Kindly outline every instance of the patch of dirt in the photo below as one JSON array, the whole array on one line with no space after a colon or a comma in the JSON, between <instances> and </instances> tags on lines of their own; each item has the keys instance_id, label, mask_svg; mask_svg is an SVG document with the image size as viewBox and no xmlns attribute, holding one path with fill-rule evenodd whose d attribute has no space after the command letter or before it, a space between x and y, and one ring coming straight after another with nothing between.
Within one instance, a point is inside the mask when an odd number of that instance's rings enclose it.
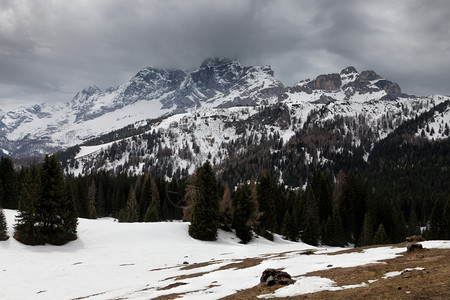
<instances>
[{"instance_id":1,"label":"patch of dirt","mask_svg":"<svg viewBox=\"0 0 450 300\"><path fill-rule=\"evenodd\" d=\"M180 268L180 270L190 270L192 269L199 268L215 264L222 262L220 261L207 261L209 262L205 262L190 264L186 265Z\"/></svg>"},{"instance_id":2,"label":"patch of dirt","mask_svg":"<svg viewBox=\"0 0 450 300\"><path fill-rule=\"evenodd\" d=\"M185 285L188 283L182 282L175 282L177 283L170 284L164 287L159 288L156 290L169 290L173 288L175 288L179 286Z\"/></svg>"},{"instance_id":3,"label":"patch of dirt","mask_svg":"<svg viewBox=\"0 0 450 300\"><path fill-rule=\"evenodd\" d=\"M265 259L261 258L248 258L246 259L240 260L236 262L231 263L224 266L222 266L216 271L231 269L243 269L253 267L259 265Z\"/></svg>"},{"instance_id":4,"label":"patch of dirt","mask_svg":"<svg viewBox=\"0 0 450 300\"><path fill-rule=\"evenodd\" d=\"M277 298L281 299L340 299L344 300L355 299L450 299L450 249L426 249L409 253L404 253L400 256L393 259L383 261L384 263L371 264L350 268L335 268L309 273L304 276L320 276L334 280L338 286L358 284L365 282L368 286L337 291L326 291L286 298ZM267 287L263 283L252 288L238 292L222 299L230 300L235 299L245 300L256 299L258 295L273 293L278 287ZM400 275L383 279L384 275L389 272L397 271L401 272L408 268L424 268L424 270L405 271ZM340 251L340 253L357 252L370 247ZM369 284L368 280L377 280Z\"/></svg>"}]
</instances>

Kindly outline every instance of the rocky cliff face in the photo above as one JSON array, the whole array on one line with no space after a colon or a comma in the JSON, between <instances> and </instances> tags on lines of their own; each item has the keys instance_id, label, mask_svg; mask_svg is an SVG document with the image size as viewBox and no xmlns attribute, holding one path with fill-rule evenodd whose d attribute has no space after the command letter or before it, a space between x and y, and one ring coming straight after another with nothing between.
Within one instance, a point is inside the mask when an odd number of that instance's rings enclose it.
<instances>
[{"instance_id":1,"label":"rocky cliff face","mask_svg":"<svg viewBox=\"0 0 450 300\"><path fill-rule=\"evenodd\" d=\"M360 73L353 67L346 68L339 73L320 75L312 80L308 79L287 88L275 78L273 70L267 66L242 66L239 61L222 58L206 59L195 71L167 70L149 67L142 69L126 83L118 87L105 90L93 86L80 91L70 102L51 106L45 104L19 108L2 116L0 120L0 148L14 156L27 156L51 152L85 142L106 134L115 137L111 132L126 127L143 128L153 120L176 114L185 114L196 115L200 112L206 115L216 115L208 109L234 110L244 107L260 107L286 104L291 110L284 110L283 118L279 120L268 119L272 126L283 123L283 131L293 126L286 120L292 120L293 109L304 121L307 117L308 111L325 106L330 110L350 111L349 104L369 106L384 100L395 101L406 97L397 84L384 79L373 71L364 71ZM227 119L226 126L230 127L237 115L230 120L225 113ZM290 119L285 116L288 111Z\"/></svg>"},{"instance_id":2,"label":"rocky cliff face","mask_svg":"<svg viewBox=\"0 0 450 300\"><path fill-rule=\"evenodd\" d=\"M211 58L203 62L200 67L192 72L177 70L166 70L148 67L140 71L128 82L116 88L111 88L104 91L95 86L82 90L68 103L53 106L45 104L19 108L2 116L0 123L0 147L8 151L14 156L26 156L44 153L82 143L92 138L143 120L156 118L166 115L188 112L203 107L229 107L241 105L254 105L274 103L285 87L275 77L270 67L243 67L239 61L222 58Z\"/></svg>"}]
</instances>

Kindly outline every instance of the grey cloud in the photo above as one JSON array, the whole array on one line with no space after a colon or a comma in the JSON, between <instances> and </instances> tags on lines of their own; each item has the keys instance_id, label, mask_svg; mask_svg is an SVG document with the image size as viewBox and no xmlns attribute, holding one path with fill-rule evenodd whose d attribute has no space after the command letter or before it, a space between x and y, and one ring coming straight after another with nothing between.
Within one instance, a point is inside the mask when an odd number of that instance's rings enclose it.
<instances>
[{"instance_id":1,"label":"grey cloud","mask_svg":"<svg viewBox=\"0 0 450 300\"><path fill-rule=\"evenodd\" d=\"M143 1L125 0L87 0L71 1L19 0L11 1L3 0L0 5L0 107L10 105L15 98L17 103L67 101L80 89L94 84L104 88L123 83L145 66L186 69L196 68L206 57L221 56L237 58L244 64L270 64L278 76L286 85L327 72L336 72L351 64L360 70L373 69L386 78L399 83L405 92L420 94L439 93L450 94L450 88L446 82L450 71L450 2L437 0L425 1L412 0L392 1L329 1L325 0L290 1L244 0L214 1L192 0L186 1L164 0Z\"/></svg>"}]
</instances>

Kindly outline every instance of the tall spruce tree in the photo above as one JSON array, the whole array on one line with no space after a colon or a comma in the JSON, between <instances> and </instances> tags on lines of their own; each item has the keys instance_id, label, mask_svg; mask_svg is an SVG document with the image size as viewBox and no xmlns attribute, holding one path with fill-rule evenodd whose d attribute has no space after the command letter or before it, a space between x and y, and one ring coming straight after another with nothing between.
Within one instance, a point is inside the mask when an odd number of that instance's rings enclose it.
<instances>
[{"instance_id":1,"label":"tall spruce tree","mask_svg":"<svg viewBox=\"0 0 450 300\"><path fill-rule=\"evenodd\" d=\"M444 224L444 229L445 239L450 239L450 194L447 198L446 204L444 208L443 216Z\"/></svg>"},{"instance_id":2,"label":"tall spruce tree","mask_svg":"<svg viewBox=\"0 0 450 300\"><path fill-rule=\"evenodd\" d=\"M320 237L320 227L319 216L316 198L315 197L311 186L308 185L305 192L305 206L303 218L303 224L302 228L301 237L302 242L315 246L318 245Z\"/></svg>"},{"instance_id":3,"label":"tall spruce tree","mask_svg":"<svg viewBox=\"0 0 450 300\"><path fill-rule=\"evenodd\" d=\"M65 181L63 189L63 199L64 203L60 212L60 215L63 220L61 228L64 238L63 243L73 240L77 238L77 231L78 221L76 209L74 203L74 195L69 181Z\"/></svg>"},{"instance_id":4,"label":"tall spruce tree","mask_svg":"<svg viewBox=\"0 0 450 300\"><path fill-rule=\"evenodd\" d=\"M339 203L340 213L345 231L347 235L347 240L354 243L359 236L366 210L366 203L368 196L367 186L360 175L355 175L350 172L345 178L342 188L342 192L339 199Z\"/></svg>"},{"instance_id":5,"label":"tall spruce tree","mask_svg":"<svg viewBox=\"0 0 450 300\"><path fill-rule=\"evenodd\" d=\"M3 156L0 160L0 181L2 184L2 203L0 203L1 206L6 209L17 209L18 205L18 186L17 178L13 163L11 159Z\"/></svg>"},{"instance_id":6,"label":"tall spruce tree","mask_svg":"<svg viewBox=\"0 0 450 300\"><path fill-rule=\"evenodd\" d=\"M38 221L37 208L39 206L42 192L41 177L39 168L34 164L28 168L25 173L23 182L20 191L18 213L16 217L16 222L14 228L15 229L14 236L15 239L25 244L33 245L40 244L44 244L45 240L40 235L40 231L41 225Z\"/></svg>"},{"instance_id":7,"label":"tall spruce tree","mask_svg":"<svg viewBox=\"0 0 450 300\"><path fill-rule=\"evenodd\" d=\"M70 184L65 191L61 168L55 155L49 156L47 155L44 160L42 166L41 178L42 182L42 192L41 203L39 206L41 215L44 216L44 222L48 227L43 231L47 236L47 242L52 244L61 245L73 240L77 239L77 229L78 221L73 200L73 194L70 189Z\"/></svg>"},{"instance_id":8,"label":"tall spruce tree","mask_svg":"<svg viewBox=\"0 0 450 300\"><path fill-rule=\"evenodd\" d=\"M17 219L15 237L20 241L27 244L43 244L48 243L56 245L61 245L77 238L76 234L77 230L77 219L73 202L73 198L64 195L64 190L62 174L57 160L54 155L50 156L46 155L41 168L39 181L39 173L36 167L31 167L29 172L25 177L24 183L21 195L21 205Z\"/></svg>"},{"instance_id":9,"label":"tall spruce tree","mask_svg":"<svg viewBox=\"0 0 450 300\"><path fill-rule=\"evenodd\" d=\"M381 223L378 228L374 236L373 244L376 245L382 244L386 244L389 242L388 237L384 228L383 224Z\"/></svg>"},{"instance_id":10,"label":"tall spruce tree","mask_svg":"<svg viewBox=\"0 0 450 300\"><path fill-rule=\"evenodd\" d=\"M136 197L135 189L136 188L132 187L129 192L126 204L126 207L121 209L119 213L119 222L137 222L138 220L138 205Z\"/></svg>"},{"instance_id":11,"label":"tall spruce tree","mask_svg":"<svg viewBox=\"0 0 450 300\"><path fill-rule=\"evenodd\" d=\"M217 235L217 231L219 224L219 199L217 189L217 184L214 172L210 163L207 161L195 171L193 182L193 204L191 214L191 223L189 227L189 233L191 237L201 240L215 240Z\"/></svg>"},{"instance_id":12,"label":"tall spruce tree","mask_svg":"<svg viewBox=\"0 0 450 300\"><path fill-rule=\"evenodd\" d=\"M336 206L333 210L332 216L329 217L326 222L322 239L323 244L330 246L335 246L342 247L346 245L346 237L343 226L342 221L339 210Z\"/></svg>"},{"instance_id":13,"label":"tall spruce tree","mask_svg":"<svg viewBox=\"0 0 450 300\"><path fill-rule=\"evenodd\" d=\"M237 237L241 239L242 243L248 243L252 238L252 219L254 219L256 214L256 208L253 200L252 199L252 195L250 187L246 179L243 185L239 185L237 189L233 195L233 227L236 231Z\"/></svg>"},{"instance_id":14,"label":"tall spruce tree","mask_svg":"<svg viewBox=\"0 0 450 300\"><path fill-rule=\"evenodd\" d=\"M443 202L439 198L435 200L435 201L431 214L429 228L429 234L428 234L430 239L444 239L446 235L445 228L444 214L443 213L445 208Z\"/></svg>"},{"instance_id":15,"label":"tall spruce tree","mask_svg":"<svg viewBox=\"0 0 450 300\"><path fill-rule=\"evenodd\" d=\"M311 186L313 190L317 203L320 220L321 224L326 222L327 218L331 216L333 207L332 206L332 194L333 196L331 181L321 172L316 171L313 176L311 182Z\"/></svg>"},{"instance_id":16,"label":"tall spruce tree","mask_svg":"<svg viewBox=\"0 0 450 300\"><path fill-rule=\"evenodd\" d=\"M358 246L364 246L371 245L373 242L375 233L374 231L375 221L371 213L369 212L365 214L362 227L358 241Z\"/></svg>"},{"instance_id":17,"label":"tall spruce tree","mask_svg":"<svg viewBox=\"0 0 450 300\"><path fill-rule=\"evenodd\" d=\"M233 206L230 189L228 185L226 185L224 191L224 192L219 204L220 220L220 225L221 229L228 231L231 231L232 222L234 213Z\"/></svg>"},{"instance_id":18,"label":"tall spruce tree","mask_svg":"<svg viewBox=\"0 0 450 300\"><path fill-rule=\"evenodd\" d=\"M89 213L89 218L92 219L96 219L97 217L96 200L96 196L97 190L95 180L93 179L89 187L88 192Z\"/></svg>"},{"instance_id":19,"label":"tall spruce tree","mask_svg":"<svg viewBox=\"0 0 450 300\"><path fill-rule=\"evenodd\" d=\"M0 207L0 241L4 241L8 239L9 239L9 237L7 233L7 224L5 215L2 209Z\"/></svg>"},{"instance_id":20,"label":"tall spruce tree","mask_svg":"<svg viewBox=\"0 0 450 300\"><path fill-rule=\"evenodd\" d=\"M259 207L261 214L259 224L262 230L266 230L274 232L277 227L276 223L275 206L275 200L277 197L277 184L275 175L270 171L265 171L260 177L256 187L257 198Z\"/></svg>"}]
</instances>

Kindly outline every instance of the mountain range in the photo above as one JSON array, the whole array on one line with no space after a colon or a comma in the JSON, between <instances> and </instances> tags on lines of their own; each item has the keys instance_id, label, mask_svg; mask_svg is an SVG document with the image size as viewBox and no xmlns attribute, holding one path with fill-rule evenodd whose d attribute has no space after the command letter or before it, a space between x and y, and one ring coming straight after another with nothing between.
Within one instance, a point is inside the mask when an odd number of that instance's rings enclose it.
<instances>
[{"instance_id":1,"label":"mountain range","mask_svg":"<svg viewBox=\"0 0 450 300\"><path fill-rule=\"evenodd\" d=\"M129 174L139 174L147 171L169 177L189 174L204 161L211 160L225 177L240 178L236 170L248 164L248 160L262 160L251 168L275 168L286 183L298 185L286 168L304 168L309 165L327 165L339 168L343 157L367 161L375 144L406 122L412 122L425 113L429 114L427 121L415 125L413 136L431 140L448 139L449 107L450 97L438 95L419 97L403 93L399 85L383 78L371 70L359 72L353 67L348 67L337 73L320 75L313 79L305 79L288 88L277 80L270 66L242 66L239 61L223 58L206 59L195 71L167 70L148 67L143 69L121 86L104 90L94 86L81 90L70 102L54 105L44 104L18 108L3 115L0 121L0 148L12 157L24 157L59 151L67 173L82 174L101 169L118 172L126 170ZM296 163L286 166L290 156L297 157Z\"/></svg>"}]
</instances>

